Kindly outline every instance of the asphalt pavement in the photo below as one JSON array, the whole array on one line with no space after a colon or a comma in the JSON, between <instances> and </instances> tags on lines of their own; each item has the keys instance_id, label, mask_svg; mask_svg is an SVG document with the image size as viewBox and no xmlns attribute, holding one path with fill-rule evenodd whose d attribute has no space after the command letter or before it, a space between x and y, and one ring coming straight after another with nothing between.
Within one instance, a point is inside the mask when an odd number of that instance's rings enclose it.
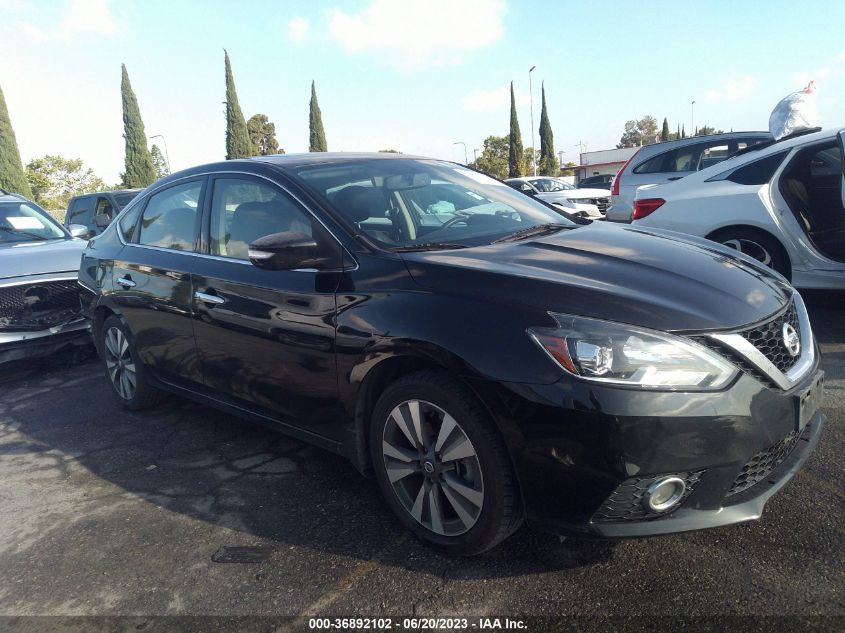
<instances>
[{"instance_id":1,"label":"asphalt pavement","mask_svg":"<svg viewBox=\"0 0 845 633\"><path fill-rule=\"evenodd\" d=\"M668 537L612 542L557 538L523 529L501 546L475 560L442 557L407 534L384 506L374 483L361 477L347 461L273 431L175 397L146 413L125 413L112 400L99 361L62 356L0 368L0 627L15 630L67 630L84 622L86 630L169 630L177 624L206 631L211 621L235 630L309 630L312 617L392 618L393 630L401 630L403 619L456 616L478 626L486 618L522 618L530 630L644 627L650 629L757 627L761 630L844 630L845 618L845 294L815 293L806 296L828 376L824 408L829 422L817 450L800 473L768 505L762 520L753 523ZM163 618L159 616L221 616L220 620ZM91 619L18 616L96 616Z\"/></svg>"}]
</instances>

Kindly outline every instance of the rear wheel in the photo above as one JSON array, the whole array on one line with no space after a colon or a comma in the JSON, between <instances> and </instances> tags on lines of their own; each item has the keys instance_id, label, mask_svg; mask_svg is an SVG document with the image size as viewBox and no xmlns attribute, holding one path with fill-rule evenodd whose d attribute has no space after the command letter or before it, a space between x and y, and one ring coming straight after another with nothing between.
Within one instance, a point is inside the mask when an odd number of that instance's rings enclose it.
<instances>
[{"instance_id":1,"label":"rear wheel","mask_svg":"<svg viewBox=\"0 0 845 633\"><path fill-rule=\"evenodd\" d=\"M114 395L123 406L132 410L140 410L156 404L162 398L162 393L147 383L146 369L139 360L126 325L117 316L110 316L105 321L100 331L100 339L99 344L107 375Z\"/></svg>"},{"instance_id":2,"label":"rear wheel","mask_svg":"<svg viewBox=\"0 0 845 633\"><path fill-rule=\"evenodd\" d=\"M723 230L709 238L751 257L765 265L772 268L788 279L791 277L791 266L788 255L782 245L773 237L761 231L737 227Z\"/></svg>"},{"instance_id":3,"label":"rear wheel","mask_svg":"<svg viewBox=\"0 0 845 633\"><path fill-rule=\"evenodd\" d=\"M398 380L385 390L375 407L370 430L370 442L373 465L379 485L389 505L404 524L420 538L451 554L470 555L482 552L496 545L518 528L522 520L515 476L503 440L484 409L469 390L445 372L427 371L413 374Z\"/></svg>"}]
</instances>

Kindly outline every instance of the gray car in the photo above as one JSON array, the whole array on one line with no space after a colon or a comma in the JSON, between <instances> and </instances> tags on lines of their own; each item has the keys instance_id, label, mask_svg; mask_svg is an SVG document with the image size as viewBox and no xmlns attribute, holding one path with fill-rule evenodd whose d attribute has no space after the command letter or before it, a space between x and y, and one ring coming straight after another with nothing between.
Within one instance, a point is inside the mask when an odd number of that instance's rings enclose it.
<instances>
[{"instance_id":1,"label":"gray car","mask_svg":"<svg viewBox=\"0 0 845 633\"><path fill-rule=\"evenodd\" d=\"M89 343L89 325L80 313L78 271L86 241L74 237L88 233L85 226L73 225L67 229L52 218L36 204L21 196L0 190L0 362L45 355L67 345Z\"/></svg>"},{"instance_id":2,"label":"gray car","mask_svg":"<svg viewBox=\"0 0 845 633\"><path fill-rule=\"evenodd\" d=\"M735 132L691 137L647 145L640 148L615 176L611 189L611 204L606 214L607 221L631 222L634 201L638 187L646 185L657 185L677 180L718 163L735 153L759 142L771 140L771 134L762 132Z\"/></svg>"}]
</instances>

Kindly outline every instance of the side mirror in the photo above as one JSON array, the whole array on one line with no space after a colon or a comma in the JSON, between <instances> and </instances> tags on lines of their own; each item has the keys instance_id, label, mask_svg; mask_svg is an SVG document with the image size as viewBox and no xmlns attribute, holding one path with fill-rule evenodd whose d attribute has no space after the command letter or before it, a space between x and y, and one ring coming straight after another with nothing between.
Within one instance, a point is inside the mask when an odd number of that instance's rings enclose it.
<instances>
[{"instance_id":1,"label":"side mirror","mask_svg":"<svg viewBox=\"0 0 845 633\"><path fill-rule=\"evenodd\" d=\"M108 214L103 213L97 214L94 218L94 222L96 226L100 228L104 228L108 226L111 222L111 218Z\"/></svg>"},{"instance_id":2,"label":"side mirror","mask_svg":"<svg viewBox=\"0 0 845 633\"><path fill-rule=\"evenodd\" d=\"M337 257L331 254L327 256L325 249L320 247L315 239L301 232L281 232L261 237L251 243L248 248L248 255L252 264L260 268L271 270L292 270L306 268L313 268L322 269L337 267L335 261Z\"/></svg>"},{"instance_id":3,"label":"side mirror","mask_svg":"<svg viewBox=\"0 0 845 633\"><path fill-rule=\"evenodd\" d=\"M80 224L71 224L67 226L67 228L73 238L79 238L84 239L90 237L91 233L87 226Z\"/></svg>"}]
</instances>

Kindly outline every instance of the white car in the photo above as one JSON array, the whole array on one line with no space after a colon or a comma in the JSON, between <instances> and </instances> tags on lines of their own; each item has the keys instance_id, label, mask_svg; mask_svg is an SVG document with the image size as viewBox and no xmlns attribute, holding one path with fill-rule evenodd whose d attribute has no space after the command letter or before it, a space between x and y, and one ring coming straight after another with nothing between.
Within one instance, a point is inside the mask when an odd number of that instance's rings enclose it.
<instances>
[{"instance_id":1,"label":"white car","mask_svg":"<svg viewBox=\"0 0 845 633\"><path fill-rule=\"evenodd\" d=\"M579 189L559 179L553 177L540 176L536 177L522 177L506 179L505 183L514 188L548 203L559 206L572 213L592 218L602 218L610 202L609 190L600 189Z\"/></svg>"},{"instance_id":2,"label":"white car","mask_svg":"<svg viewBox=\"0 0 845 633\"><path fill-rule=\"evenodd\" d=\"M677 181L661 185L640 187L636 193L632 222L634 226L661 228L704 237L738 250L774 268L799 288L845 289L845 179L843 175L845 130L835 129L821 131L817 128L750 147L721 163Z\"/></svg>"}]
</instances>

